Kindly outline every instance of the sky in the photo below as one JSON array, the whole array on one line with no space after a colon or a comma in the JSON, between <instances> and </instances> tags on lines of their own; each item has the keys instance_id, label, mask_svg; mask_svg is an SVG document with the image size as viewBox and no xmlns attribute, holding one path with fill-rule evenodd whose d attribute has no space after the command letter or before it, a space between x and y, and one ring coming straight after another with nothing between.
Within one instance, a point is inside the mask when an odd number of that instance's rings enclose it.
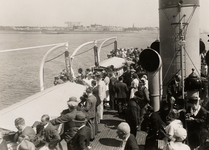
<instances>
[{"instance_id":1,"label":"sky","mask_svg":"<svg viewBox=\"0 0 209 150\"><path fill-rule=\"evenodd\" d=\"M94 24L99 24L107 26L114 26L133 27L133 23L135 27L159 27L158 0L0 0L0 26L67 26L66 22L81 22L82 25L87 26ZM209 31L209 9L207 8L209 5L209 0L200 0L201 9L200 10L200 28L205 31Z\"/></svg>"}]
</instances>

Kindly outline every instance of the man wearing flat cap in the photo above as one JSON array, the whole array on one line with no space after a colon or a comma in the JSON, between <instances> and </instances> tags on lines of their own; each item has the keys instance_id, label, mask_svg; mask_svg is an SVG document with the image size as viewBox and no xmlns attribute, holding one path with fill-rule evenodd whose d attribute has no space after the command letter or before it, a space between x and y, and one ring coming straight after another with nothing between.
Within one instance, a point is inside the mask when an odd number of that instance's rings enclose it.
<instances>
[{"instance_id":1,"label":"man wearing flat cap","mask_svg":"<svg viewBox=\"0 0 209 150\"><path fill-rule=\"evenodd\" d=\"M61 134L61 140L63 139L65 140L67 144L68 150L72 149L71 148L70 142L74 135L75 135L76 131L74 127L75 127L74 122L72 121L75 117L77 113L77 108L78 104L77 99L76 97L70 97L68 101L67 100L68 109L66 109L62 111L60 116L59 117L54 119L50 121L53 124L51 125L56 125L63 124L63 128Z\"/></svg>"}]
</instances>

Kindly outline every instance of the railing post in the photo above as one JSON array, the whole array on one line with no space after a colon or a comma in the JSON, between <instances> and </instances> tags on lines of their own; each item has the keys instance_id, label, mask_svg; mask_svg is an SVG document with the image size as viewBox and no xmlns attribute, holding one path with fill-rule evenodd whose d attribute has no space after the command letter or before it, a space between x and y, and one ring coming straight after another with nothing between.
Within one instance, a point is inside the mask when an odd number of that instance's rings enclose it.
<instances>
[{"instance_id":1,"label":"railing post","mask_svg":"<svg viewBox=\"0 0 209 150\"><path fill-rule=\"evenodd\" d=\"M114 50L117 50L117 41L115 39L114 44Z\"/></svg>"},{"instance_id":2,"label":"railing post","mask_svg":"<svg viewBox=\"0 0 209 150\"><path fill-rule=\"evenodd\" d=\"M98 48L95 44L94 48L94 52L95 66L98 67L99 66L98 57Z\"/></svg>"}]
</instances>

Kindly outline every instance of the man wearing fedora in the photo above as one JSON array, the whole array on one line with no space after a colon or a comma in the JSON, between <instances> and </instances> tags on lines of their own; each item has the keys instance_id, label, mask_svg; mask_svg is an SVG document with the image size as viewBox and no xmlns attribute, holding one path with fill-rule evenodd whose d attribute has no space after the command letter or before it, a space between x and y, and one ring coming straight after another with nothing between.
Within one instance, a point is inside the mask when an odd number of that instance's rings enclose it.
<instances>
[{"instance_id":1,"label":"man wearing fedora","mask_svg":"<svg viewBox=\"0 0 209 150\"><path fill-rule=\"evenodd\" d=\"M91 130L91 139L92 141L95 137L95 124L96 118L95 120L96 116L96 105L97 101L96 97L92 94L93 90L92 92L93 89L90 87L86 89L86 93L88 97L87 98L84 108L84 110L88 119L87 124L87 126L89 126Z\"/></svg>"},{"instance_id":2,"label":"man wearing fedora","mask_svg":"<svg viewBox=\"0 0 209 150\"><path fill-rule=\"evenodd\" d=\"M71 148L70 142L73 137L74 136L76 132L74 122L72 121L75 117L77 113L77 108L78 104L77 99L76 97L70 97L68 101L67 100L68 109L66 109L62 111L60 116L59 117L54 119L50 121L53 124L51 125L56 125L63 124L63 126L62 130L60 134L61 134L61 140L63 139L65 140L67 144L68 150L71 150L70 146Z\"/></svg>"},{"instance_id":3,"label":"man wearing fedora","mask_svg":"<svg viewBox=\"0 0 209 150\"><path fill-rule=\"evenodd\" d=\"M72 148L74 148L71 150L89 150L90 148L90 144L91 134L91 130L90 128L86 126L86 122L87 122L86 116L82 111L78 111L75 118L73 119L73 123L74 121L76 128L77 126L77 132L72 139L70 143Z\"/></svg>"},{"instance_id":4,"label":"man wearing fedora","mask_svg":"<svg viewBox=\"0 0 209 150\"><path fill-rule=\"evenodd\" d=\"M31 142L30 141L28 136L26 135L20 135L18 138L18 144L16 150L35 150L36 149L34 144Z\"/></svg>"}]
</instances>

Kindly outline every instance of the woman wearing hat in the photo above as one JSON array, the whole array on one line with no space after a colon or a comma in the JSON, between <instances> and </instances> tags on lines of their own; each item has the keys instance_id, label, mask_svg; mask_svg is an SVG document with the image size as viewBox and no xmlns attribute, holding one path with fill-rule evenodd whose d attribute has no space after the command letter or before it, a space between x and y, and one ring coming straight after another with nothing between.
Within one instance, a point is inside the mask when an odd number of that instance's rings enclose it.
<instances>
[{"instance_id":1,"label":"woman wearing hat","mask_svg":"<svg viewBox=\"0 0 209 150\"><path fill-rule=\"evenodd\" d=\"M179 129L178 127L174 133L175 139L177 140L169 142L167 145L166 150L190 150L190 147L182 142L186 139L187 135L187 131L183 128L180 127Z\"/></svg>"}]
</instances>

